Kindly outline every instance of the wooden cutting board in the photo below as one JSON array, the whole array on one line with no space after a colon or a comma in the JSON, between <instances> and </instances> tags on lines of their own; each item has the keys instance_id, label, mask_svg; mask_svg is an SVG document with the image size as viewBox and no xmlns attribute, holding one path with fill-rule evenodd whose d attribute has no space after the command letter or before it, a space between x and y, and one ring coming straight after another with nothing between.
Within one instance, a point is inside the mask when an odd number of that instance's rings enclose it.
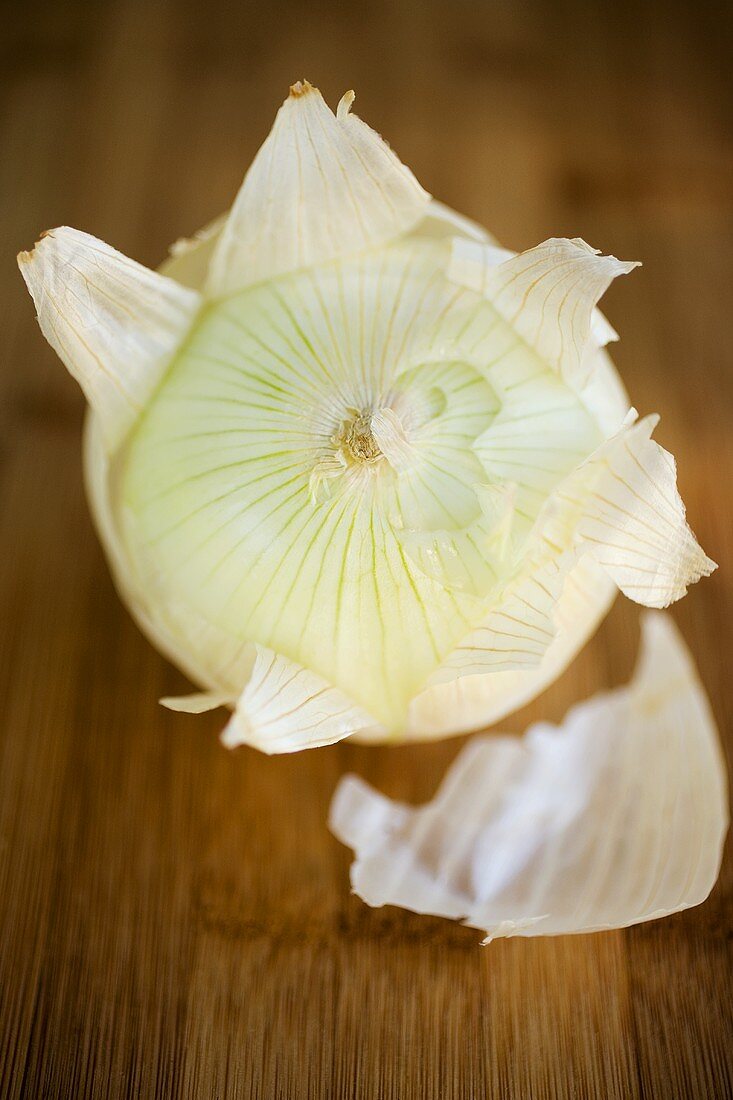
<instances>
[{"instance_id":1,"label":"wooden cutting board","mask_svg":"<svg viewBox=\"0 0 733 1100\"><path fill-rule=\"evenodd\" d=\"M0 130L0 705L2 740L0 791L0 1093L6 1097L316 1098L399 1100L717 1098L731 1095L731 860L710 900L697 910L634 930L567 939L499 942L481 949L475 931L391 909L370 910L348 892L348 854L326 831L326 808L340 774L352 769L392 796L417 801L429 797L461 743L374 749L345 746L278 759L218 745L222 716L177 717L156 706L158 696L185 690L185 682L139 634L115 595L87 515L80 475L81 396L41 338L12 256L50 226L66 222L92 232L146 263L156 265L169 242L225 210L290 81L307 75L334 101L353 84L363 116L381 129L432 192L488 225L503 242L522 249L551 235L575 235L644 267L610 291L606 309L623 337L615 356L639 410L663 414L658 439L678 456L681 489L702 545L723 567L675 609L730 749L731 694L733 402L731 286L733 275L730 19L723 4L380 2L368 5L123 0L113 4L57 0L5 9ZM558 684L504 727L522 731L532 717L558 718L572 702L628 676L638 640L638 609L620 600L595 640Z\"/></svg>"}]
</instances>

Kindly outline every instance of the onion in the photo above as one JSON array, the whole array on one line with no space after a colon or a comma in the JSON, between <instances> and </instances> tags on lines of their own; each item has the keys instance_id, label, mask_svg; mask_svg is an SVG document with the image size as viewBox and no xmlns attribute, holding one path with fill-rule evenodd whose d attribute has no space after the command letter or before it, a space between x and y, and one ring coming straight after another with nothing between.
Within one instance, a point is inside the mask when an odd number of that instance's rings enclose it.
<instances>
[{"instance_id":1,"label":"onion","mask_svg":"<svg viewBox=\"0 0 733 1100\"><path fill-rule=\"evenodd\" d=\"M86 471L90 502L120 593L145 632L202 690L184 700L163 700L175 709L233 708L223 741L283 753L351 737L372 740L438 737L487 725L535 695L562 671L604 616L617 589L647 606L664 607L714 568L688 528L671 457L650 438L655 418L636 419L603 346L616 335L595 307L611 280L636 266L600 255L581 240L551 240L517 256L499 248L484 231L431 199L382 139L351 112L352 92L331 112L316 89L306 82L294 84L229 213L192 242L177 245L163 273L151 272L87 234L67 228L53 230L19 260L44 333L88 398Z\"/></svg>"}]
</instances>

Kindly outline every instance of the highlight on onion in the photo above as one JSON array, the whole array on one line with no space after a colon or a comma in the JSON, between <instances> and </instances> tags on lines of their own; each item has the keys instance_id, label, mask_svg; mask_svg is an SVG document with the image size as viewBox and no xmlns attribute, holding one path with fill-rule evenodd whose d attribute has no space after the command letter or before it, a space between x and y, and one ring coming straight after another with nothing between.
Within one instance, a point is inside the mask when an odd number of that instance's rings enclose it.
<instances>
[{"instance_id":1,"label":"highlight on onion","mask_svg":"<svg viewBox=\"0 0 733 1100\"><path fill-rule=\"evenodd\" d=\"M636 266L601 255L581 240L552 239L518 255L500 249L485 231L433 200L380 137L351 112L352 92L331 112L316 89L306 82L293 85L228 214L192 241L177 244L162 272L152 272L86 233L62 226L18 258L44 334L81 386L89 403L84 452L90 504L121 595L147 635L200 689L190 697L163 700L176 710L232 709L223 740L278 754L352 738L375 741L441 737L487 726L537 694L563 670L603 618L617 590L648 607L665 607L714 568L688 528L672 457L651 439L656 417L636 418L604 347L616 335L595 305L612 280Z\"/></svg>"}]
</instances>

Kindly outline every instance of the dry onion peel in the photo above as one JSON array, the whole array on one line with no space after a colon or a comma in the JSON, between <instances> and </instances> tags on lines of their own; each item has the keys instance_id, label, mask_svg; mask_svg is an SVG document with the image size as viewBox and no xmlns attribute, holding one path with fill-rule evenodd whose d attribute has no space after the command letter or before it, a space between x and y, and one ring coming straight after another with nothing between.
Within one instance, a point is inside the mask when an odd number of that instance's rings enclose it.
<instances>
[{"instance_id":1,"label":"dry onion peel","mask_svg":"<svg viewBox=\"0 0 733 1100\"><path fill-rule=\"evenodd\" d=\"M707 897L717 878L728 820L725 772L712 714L688 652L669 615L651 611L643 617L641 659L629 685L574 706L559 726L533 724L522 739L506 736L474 738L461 751L431 802L417 809L390 801L353 775L341 779L331 807L330 829L356 853L351 870L352 889L371 906L392 904L418 912L453 918L485 931L487 937L553 935L618 928L653 919L699 904Z\"/></svg>"},{"instance_id":2,"label":"dry onion peel","mask_svg":"<svg viewBox=\"0 0 733 1100\"><path fill-rule=\"evenodd\" d=\"M560 673L603 618L618 587L639 602L664 607L712 567L687 526L672 459L649 438L653 420L636 423L604 345L617 335L595 307L610 280L635 266L598 254L582 241L551 240L518 256L498 248L486 232L432 199L379 136L351 113L351 92L333 114L312 85L294 84L229 213L188 242L178 242L160 274L149 271L83 232L55 229L19 260L44 332L89 399L84 465L91 506L121 595L150 638L203 689L187 700L163 700L179 711L231 706L225 744L249 743L267 752L293 751L350 737L377 740L443 736L485 726L532 697Z\"/></svg>"}]
</instances>

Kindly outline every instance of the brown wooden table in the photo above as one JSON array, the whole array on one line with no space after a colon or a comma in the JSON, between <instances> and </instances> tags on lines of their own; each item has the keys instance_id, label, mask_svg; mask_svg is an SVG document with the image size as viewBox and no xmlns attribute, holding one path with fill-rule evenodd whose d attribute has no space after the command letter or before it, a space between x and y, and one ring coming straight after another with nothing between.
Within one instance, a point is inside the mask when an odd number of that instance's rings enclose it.
<instances>
[{"instance_id":1,"label":"brown wooden table","mask_svg":"<svg viewBox=\"0 0 733 1100\"><path fill-rule=\"evenodd\" d=\"M658 438L679 457L681 489L702 544L723 566L673 611L698 660L724 737L731 733L731 582L733 186L730 25L725 4L453 1L338 4L58 0L44 5L3 5L0 140L0 711L2 726L0 921L1 980L0 1093L9 1097L372 1098L398 1100L501 1098L718 1098L731 1095L731 860L709 902L694 911L629 931L567 939L499 942L481 949L475 931L391 909L371 911L348 892L348 853L327 833L326 808L339 775L352 769L395 797L427 799L460 743L373 750L345 745L283 759L223 750L216 738L222 714L194 718L166 713L155 700L187 686L138 633L114 592L84 504L80 471L81 396L39 334L13 258L49 226L70 222L154 266L168 243L225 209L291 81L306 75L332 100L354 85L362 115L383 131L432 192L488 225L506 244L524 248L551 235L574 235L645 266L607 295L607 312L624 336L615 356L639 410L662 412ZM557 719L571 702L627 676L636 650L638 610L621 599L595 640L558 684L506 726L519 730L538 715Z\"/></svg>"}]
</instances>

